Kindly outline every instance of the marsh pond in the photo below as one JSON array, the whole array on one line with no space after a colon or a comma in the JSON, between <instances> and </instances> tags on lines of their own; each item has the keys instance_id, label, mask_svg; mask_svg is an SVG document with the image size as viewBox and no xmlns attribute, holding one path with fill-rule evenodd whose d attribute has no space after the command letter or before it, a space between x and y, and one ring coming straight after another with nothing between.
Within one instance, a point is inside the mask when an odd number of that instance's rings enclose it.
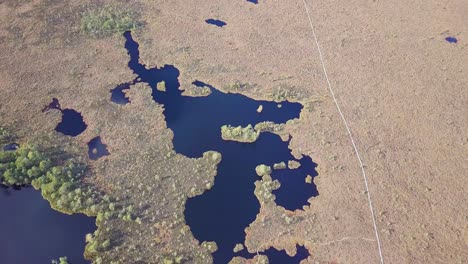
<instances>
[{"instance_id":1,"label":"marsh pond","mask_svg":"<svg viewBox=\"0 0 468 264\"><path fill-rule=\"evenodd\" d=\"M294 157L288 147L289 142L281 139L278 135L267 132L261 132L255 142L246 143L224 140L221 136L221 127L225 125L246 127L268 121L280 124L292 119L298 118L303 106L298 103L285 101L280 103L255 100L239 94L224 93L200 80L194 80L193 84L200 88L211 89L208 95L199 97L183 96L180 88L178 69L171 65L147 69L139 60L139 46L129 31L124 34L126 40L125 46L130 57L128 66L138 77L134 80L116 87L111 98L121 98L123 90L138 82L147 83L152 89L152 97L158 103L163 105L166 124L174 133L173 143L176 152L191 158L201 157L205 151L214 150L222 153L222 160L219 165L213 188L198 196L189 199L186 204L185 215L186 221L194 235L200 241L216 241L218 249L213 255L215 263L227 263L235 256L253 257L245 249L237 253L232 252L235 245L245 241L245 229L254 220L260 209L260 203L254 194L255 182L260 179L256 172L256 167L260 164L272 165L292 161L299 165L294 168L287 168L271 171L271 177L280 181L281 187L273 192L277 204L289 210L302 209L309 198L319 194L313 182L306 184L306 177L316 176L315 165L309 157L305 156L299 160ZM284 263L284 257L289 257L282 250L278 255L271 251L266 251L271 263ZM158 89L159 83L164 83L164 89ZM294 258L289 258L290 263L298 262ZM129 103L124 100L118 99L118 103ZM297 254L303 255L307 258L308 253ZM304 248L300 252L308 251Z\"/></svg>"},{"instance_id":2,"label":"marsh pond","mask_svg":"<svg viewBox=\"0 0 468 264\"><path fill-rule=\"evenodd\" d=\"M266 121L272 124L283 124L290 120L298 118L303 107L300 103L284 101L278 102L255 100L239 94L225 93L200 80L193 80L193 85L210 93L197 97L182 95L179 82L179 70L171 65L147 69L139 60L139 46L129 31L124 34L126 48L130 58L128 66L138 77L133 80L116 86L111 92L111 101L120 104L131 103L125 97L123 92L139 82L146 83L151 87L153 100L165 107L163 112L168 128L174 132L173 144L176 152L191 158L199 158L207 151L213 150L222 154L222 160L219 164L213 187L200 195L189 199L186 204L185 219L196 239L201 242L206 241L215 241L218 249L213 255L214 263L226 264L235 256L250 258L256 256L245 249L233 250L237 244L243 244L245 239L245 230L255 219L260 209L260 203L255 194L255 182L260 180L258 166L263 164L271 178L280 182L281 186L273 191L276 204L292 211L301 210L303 206L308 205L308 199L318 195L313 179L317 174L315 170L316 165L310 157L304 156L300 159L295 158L288 147L289 140L283 141L279 135L265 131L254 134L256 139L249 142L223 139L221 128L226 126L247 128ZM2 236L6 238L0 241L0 263L47 263L62 256L67 256L71 264L86 263L83 257L85 242L84 237L95 230L94 219L83 215L66 215L51 209L49 203L41 197L40 193L31 188L2 188L0 196ZM74 137L82 132L87 128L80 113L72 109L61 109L58 100L54 99L47 108L62 110L62 121L57 126L56 131ZM297 254L291 258L284 252L271 248L259 254L268 256L270 263L298 263L310 254L303 246L298 246ZM89 142L89 159L96 159L106 155L111 155L98 137ZM163 83L164 89L159 87Z\"/></svg>"}]
</instances>

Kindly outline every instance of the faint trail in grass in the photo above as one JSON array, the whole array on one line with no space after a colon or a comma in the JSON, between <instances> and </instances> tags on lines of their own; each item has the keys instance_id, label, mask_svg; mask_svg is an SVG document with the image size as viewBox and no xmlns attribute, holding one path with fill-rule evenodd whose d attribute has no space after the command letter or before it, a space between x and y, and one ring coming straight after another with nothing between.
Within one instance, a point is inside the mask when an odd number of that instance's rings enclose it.
<instances>
[{"instance_id":1,"label":"faint trail in grass","mask_svg":"<svg viewBox=\"0 0 468 264\"><path fill-rule=\"evenodd\" d=\"M324 61L323 56L313 24L308 5L307 6L306 0L302 0L304 5L305 9L309 22L313 37L320 59L325 78L327 82L328 89L333 99L337 109L345 126L349 136L352 144L361 169L365 185L369 207L371 212L372 221L376 239L377 241L379 254L380 258L380 262L383 264L384 262L381 243L377 227L375 215L375 209L374 209L369 188L367 176L363 164L362 159L360 155L354 139L349 126L340 107L338 103L331 85L325 65Z\"/></svg>"}]
</instances>

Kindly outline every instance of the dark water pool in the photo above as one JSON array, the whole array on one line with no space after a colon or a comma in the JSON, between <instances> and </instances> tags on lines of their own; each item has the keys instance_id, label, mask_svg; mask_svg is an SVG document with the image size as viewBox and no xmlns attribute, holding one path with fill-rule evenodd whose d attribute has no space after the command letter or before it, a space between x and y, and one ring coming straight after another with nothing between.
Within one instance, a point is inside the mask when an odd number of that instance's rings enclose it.
<instances>
[{"instance_id":1,"label":"dark water pool","mask_svg":"<svg viewBox=\"0 0 468 264\"><path fill-rule=\"evenodd\" d=\"M107 145L104 144L99 136L94 138L88 142L88 155L91 160L96 160L102 157L110 155L109 151L107 149Z\"/></svg>"},{"instance_id":2,"label":"dark water pool","mask_svg":"<svg viewBox=\"0 0 468 264\"><path fill-rule=\"evenodd\" d=\"M77 136L86 130L87 126L83 119L83 116L77 111L73 109L62 109L59 101L57 98L53 98L51 103L42 110L44 112L48 111L52 109L60 110L62 114L62 118L61 122L57 125L55 130L65 135L71 136L73 137Z\"/></svg>"},{"instance_id":3,"label":"dark water pool","mask_svg":"<svg viewBox=\"0 0 468 264\"><path fill-rule=\"evenodd\" d=\"M296 160L288 148L288 142L283 142L278 135L263 132L255 143L243 143L221 140L220 127L226 124L238 126L253 125L263 121L272 121L278 123L284 123L288 120L298 117L303 105L298 103L281 102L282 107L278 108L275 102L254 100L242 95L224 93L200 81L194 81L195 85L201 85L209 87L213 93L205 97L190 97L182 96L178 79L179 71L172 65L148 69L139 62L139 45L132 39L131 32L124 33L126 40L125 46L130 56L129 67L139 78L143 82L148 83L153 89L152 95L155 101L164 105L164 113L168 127L174 132L174 147L177 152L189 157L201 157L204 151L215 150L222 153L223 158L220 164L213 188L202 195L189 199L186 204L185 217L195 237L200 241L216 241L219 250L214 253L214 263L226 263L234 256L233 249L236 243L243 243L245 238L244 229L256 218L260 205L254 194L254 182L259 179L255 172L255 167L260 164L272 165L281 161ZM308 157L298 160L302 165L299 169L293 170L275 171L271 176L281 181L282 187L275 192L278 204L288 209L300 208L307 203L307 199L318 194L314 184L305 184L306 175L316 176L315 165ZM165 81L167 90L163 92L156 89L156 83ZM270 254L271 261L278 263L276 254ZM260 114L256 111L259 105L263 105L263 110Z\"/></svg>"},{"instance_id":4,"label":"dark water pool","mask_svg":"<svg viewBox=\"0 0 468 264\"><path fill-rule=\"evenodd\" d=\"M204 21L206 22L206 23L217 26L218 27L223 27L227 25L224 21L216 19L208 19Z\"/></svg>"},{"instance_id":5,"label":"dark water pool","mask_svg":"<svg viewBox=\"0 0 468 264\"><path fill-rule=\"evenodd\" d=\"M131 84L129 83L125 83L118 85L118 86L111 90L111 101L118 104L126 104L130 102L128 98L125 95L124 90L125 90L129 89Z\"/></svg>"},{"instance_id":6,"label":"dark water pool","mask_svg":"<svg viewBox=\"0 0 468 264\"><path fill-rule=\"evenodd\" d=\"M32 188L22 188L18 191L11 188L0 187L0 207L2 211L0 215L0 263L7 264L51 263L51 259L57 259L63 256L67 256L70 263L75 264L90 263L84 259L83 255L85 244L85 234L94 232L96 228L94 219L81 214L69 215L63 214L52 209L47 201L43 199L40 193Z\"/></svg>"},{"instance_id":7,"label":"dark water pool","mask_svg":"<svg viewBox=\"0 0 468 264\"><path fill-rule=\"evenodd\" d=\"M459 41L454 37L446 37L445 40L450 43L456 43Z\"/></svg>"}]
</instances>

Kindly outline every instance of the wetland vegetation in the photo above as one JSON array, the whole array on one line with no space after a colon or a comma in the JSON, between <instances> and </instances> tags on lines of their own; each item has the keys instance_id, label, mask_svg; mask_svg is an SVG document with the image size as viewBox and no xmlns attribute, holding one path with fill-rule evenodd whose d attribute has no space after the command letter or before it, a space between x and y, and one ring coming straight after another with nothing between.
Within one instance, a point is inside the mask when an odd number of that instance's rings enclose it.
<instances>
[{"instance_id":1,"label":"wetland vegetation","mask_svg":"<svg viewBox=\"0 0 468 264\"><path fill-rule=\"evenodd\" d=\"M81 20L81 30L86 33L94 37L100 37L110 35L116 33L122 33L130 30L134 30L141 26L142 24L138 19L137 13L118 6L105 6L103 7L90 9L83 13Z\"/></svg>"},{"instance_id":2,"label":"wetland vegetation","mask_svg":"<svg viewBox=\"0 0 468 264\"><path fill-rule=\"evenodd\" d=\"M0 184L6 188L11 187L19 190L19 192L25 192L21 188L30 186L39 191L44 199L48 201L51 207L59 212L71 215L79 213L96 218L96 223L99 227L101 222L111 218L116 218L126 221L140 221L134 214L133 206L127 206L87 183L84 179L88 171L87 165L80 159L56 147L45 147L41 144L23 143L13 150L6 150L2 148L13 138L7 129L0 128L0 144L1 148L0 153ZM85 256L89 259L93 258L98 252L106 250L110 247L111 241L98 229L92 234L88 234L86 240ZM89 218L89 221L94 222L94 218Z\"/></svg>"}]
</instances>

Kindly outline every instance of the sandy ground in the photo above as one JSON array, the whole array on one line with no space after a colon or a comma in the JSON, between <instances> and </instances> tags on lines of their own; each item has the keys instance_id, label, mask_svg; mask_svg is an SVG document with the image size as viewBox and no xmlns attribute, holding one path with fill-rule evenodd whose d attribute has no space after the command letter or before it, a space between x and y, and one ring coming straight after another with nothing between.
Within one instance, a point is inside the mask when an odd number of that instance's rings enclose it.
<instances>
[{"instance_id":1,"label":"sandy ground","mask_svg":"<svg viewBox=\"0 0 468 264\"><path fill-rule=\"evenodd\" d=\"M468 165L468 104L466 39L468 6L461 0L442 3L438 1L336 1L320 2L307 0L332 89L351 130L366 171L385 263L468 263L468 202L466 173ZM320 195L310 200L311 206L302 211L288 212L272 203L264 203L256 221L247 229L246 246L252 252L274 246L292 253L295 243L303 244L311 251L310 263L381 263L362 172L348 134L328 89L303 0L285 1L260 0L258 5L243 1L203 1L136 1L131 6L140 12L146 24L134 37L140 42L141 60L149 66L173 64L181 71L180 82L186 88L195 80L204 81L222 90L231 90L231 83L241 82L245 87L235 91L257 99L271 99L280 90L290 91L289 99L303 103L306 107L297 123L288 125L287 130L292 136L291 149L298 155L310 155L318 165L319 176L315 179ZM76 25L83 3L70 4L46 1L2 1L0 5L0 76L1 80L0 117L2 121L18 128L18 133L25 137L51 131L54 126L41 124L58 121L58 116L44 116L39 110L55 95L64 106L81 110L90 129L72 141L82 145L102 131L111 151L119 152L127 146L138 154L137 141L128 140L117 132L119 126L109 121L113 114L137 131L146 129L126 119L120 108L110 105L108 91L118 84L131 79L122 38L118 36L95 40L82 35ZM152 121L146 118L145 125L159 127L168 133L162 140L171 140L159 109L144 110L146 99L139 99L134 108L142 112L141 119L152 111L160 115ZM104 177L119 169L102 169L125 159L111 157L94 165L99 173L95 180L97 185L108 187ZM144 241L138 248L148 263L152 263L150 254L158 254L158 247ZM209 17L223 20L228 24L221 29L204 23ZM189 235L182 238L190 246L187 251L202 251ZM297 219L291 224L285 225L284 214ZM444 41L449 35L458 38L457 44ZM178 200L177 213L185 203ZM156 171L168 172L163 168L151 168ZM127 236L132 237L131 229L126 229ZM196 161L183 161L190 166ZM151 210L159 210L156 203Z\"/></svg>"}]
</instances>

